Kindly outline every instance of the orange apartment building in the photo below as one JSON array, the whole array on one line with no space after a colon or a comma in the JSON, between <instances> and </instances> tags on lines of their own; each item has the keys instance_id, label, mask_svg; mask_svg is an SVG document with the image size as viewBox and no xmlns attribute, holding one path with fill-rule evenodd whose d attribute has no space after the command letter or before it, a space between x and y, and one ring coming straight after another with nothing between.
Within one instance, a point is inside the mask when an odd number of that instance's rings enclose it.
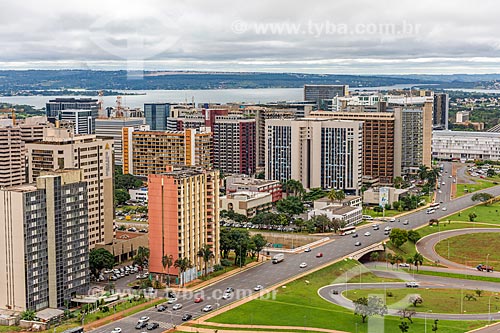
<instances>
[{"instance_id":1,"label":"orange apartment building","mask_svg":"<svg viewBox=\"0 0 500 333\"><path fill-rule=\"evenodd\" d=\"M174 261L179 258L188 258L193 266L180 277L178 269L172 266L169 271L170 276L175 276L179 278L179 283L192 281L202 274L204 267L204 261L196 255L204 243L211 245L214 257L208 265L211 272L213 265L220 263L219 234L219 172L215 170L207 170L195 167L184 167L177 169L169 167L164 174L149 174L148 183L149 240L150 256L149 270L159 279L161 275L167 275L167 268L163 268L162 261L163 256L172 256Z\"/></svg>"}]
</instances>

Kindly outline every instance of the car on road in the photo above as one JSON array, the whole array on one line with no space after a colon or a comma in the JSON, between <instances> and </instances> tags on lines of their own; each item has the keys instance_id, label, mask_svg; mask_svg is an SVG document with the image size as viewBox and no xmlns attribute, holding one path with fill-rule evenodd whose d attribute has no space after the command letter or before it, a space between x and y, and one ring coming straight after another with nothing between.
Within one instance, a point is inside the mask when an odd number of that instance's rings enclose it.
<instances>
[{"instance_id":1,"label":"car on road","mask_svg":"<svg viewBox=\"0 0 500 333\"><path fill-rule=\"evenodd\" d=\"M446 183L444 182L442 182L442 185L446 185Z\"/></svg>"},{"instance_id":2,"label":"car on road","mask_svg":"<svg viewBox=\"0 0 500 333\"><path fill-rule=\"evenodd\" d=\"M201 303L203 300L204 299L200 296L199 296L195 298L194 303Z\"/></svg>"},{"instance_id":3,"label":"car on road","mask_svg":"<svg viewBox=\"0 0 500 333\"><path fill-rule=\"evenodd\" d=\"M182 304L178 303L174 304L176 305L173 305L172 309L174 310L178 310L182 308Z\"/></svg>"},{"instance_id":4,"label":"car on road","mask_svg":"<svg viewBox=\"0 0 500 333\"><path fill-rule=\"evenodd\" d=\"M372 234L370 232L366 232L365 231L364 236L369 236Z\"/></svg>"},{"instance_id":5,"label":"car on road","mask_svg":"<svg viewBox=\"0 0 500 333\"><path fill-rule=\"evenodd\" d=\"M317 253L316 256L316 258L320 258L323 257L323 253L319 252L321 253Z\"/></svg>"},{"instance_id":6,"label":"car on road","mask_svg":"<svg viewBox=\"0 0 500 333\"><path fill-rule=\"evenodd\" d=\"M157 307L157 311L160 312L162 312L166 310L168 308L164 305L160 305Z\"/></svg>"},{"instance_id":7,"label":"car on road","mask_svg":"<svg viewBox=\"0 0 500 333\"><path fill-rule=\"evenodd\" d=\"M386 226L384 229L384 231L390 231L392 228L390 226Z\"/></svg>"},{"instance_id":8,"label":"car on road","mask_svg":"<svg viewBox=\"0 0 500 333\"><path fill-rule=\"evenodd\" d=\"M227 293L227 292L223 294L222 298L226 300L231 298L232 297L232 293Z\"/></svg>"},{"instance_id":9,"label":"car on road","mask_svg":"<svg viewBox=\"0 0 500 333\"><path fill-rule=\"evenodd\" d=\"M307 267L307 263L303 262L299 265L300 268L304 268Z\"/></svg>"},{"instance_id":10,"label":"car on road","mask_svg":"<svg viewBox=\"0 0 500 333\"><path fill-rule=\"evenodd\" d=\"M438 193L441 194L442 192L442 190L438 190Z\"/></svg>"},{"instance_id":11,"label":"car on road","mask_svg":"<svg viewBox=\"0 0 500 333\"><path fill-rule=\"evenodd\" d=\"M399 263L399 267L409 267L411 266L407 263Z\"/></svg>"},{"instance_id":12,"label":"car on road","mask_svg":"<svg viewBox=\"0 0 500 333\"><path fill-rule=\"evenodd\" d=\"M352 238L357 238L358 236L357 232L356 234L355 232L352 236Z\"/></svg>"},{"instance_id":13,"label":"car on road","mask_svg":"<svg viewBox=\"0 0 500 333\"><path fill-rule=\"evenodd\" d=\"M207 305L201 310L204 312L208 312L213 310L213 306L211 305Z\"/></svg>"},{"instance_id":14,"label":"car on road","mask_svg":"<svg viewBox=\"0 0 500 333\"><path fill-rule=\"evenodd\" d=\"M144 322L148 322L150 319L150 317L146 316L141 316L138 321Z\"/></svg>"},{"instance_id":15,"label":"car on road","mask_svg":"<svg viewBox=\"0 0 500 333\"><path fill-rule=\"evenodd\" d=\"M414 281L409 281L411 282L406 282L406 287L411 288L418 288L419 286L419 284L418 283Z\"/></svg>"},{"instance_id":16,"label":"car on road","mask_svg":"<svg viewBox=\"0 0 500 333\"><path fill-rule=\"evenodd\" d=\"M122 331L122 329L118 327L116 328L115 328L110 332L113 333L121 333Z\"/></svg>"},{"instance_id":17,"label":"car on road","mask_svg":"<svg viewBox=\"0 0 500 333\"><path fill-rule=\"evenodd\" d=\"M303 251L306 252L311 252L311 248L309 247L308 247Z\"/></svg>"},{"instance_id":18,"label":"car on road","mask_svg":"<svg viewBox=\"0 0 500 333\"><path fill-rule=\"evenodd\" d=\"M159 327L159 324L155 322L151 323L147 325L147 330L153 330Z\"/></svg>"},{"instance_id":19,"label":"car on road","mask_svg":"<svg viewBox=\"0 0 500 333\"><path fill-rule=\"evenodd\" d=\"M409 223L408 219L407 221L406 219L403 223L403 225L408 225Z\"/></svg>"},{"instance_id":20,"label":"car on road","mask_svg":"<svg viewBox=\"0 0 500 333\"><path fill-rule=\"evenodd\" d=\"M376 224L372 226L373 228L373 230L379 230L379 226L380 225Z\"/></svg>"},{"instance_id":21,"label":"car on road","mask_svg":"<svg viewBox=\"0 0 500 333\"><path fill-rule=\"evenodd\" d=\"M442 211L447 211L447 207L442 207Z\"/></svg>"},{"instance_id":22,"label":"car on road","mask_svg":"<svg viewBox=\"0 0 500 333\"><path fill-rule=\"evenodd\" d=\"M171 297L173 298L169 298L167 302L169 304L174 304L177 300L177 298L175 297Z\"/></svg>"},{"instance_id":23,"label":"car on road","mask_svg":"<svg viewBox=\"0 0 500 333\"><path fill-rule=\"evenodd\" d=\"M254 291L259 291L263 289L263 286L261 285L256 285L258 286L254 287Z\"/></svg>"},{"instance_id":24,"label":"car on road","mask_svg":"<svg viewBox=\"0 0 500 333\"><path fill-rule=\"evenodd\" d=\"M449 178L452 178L454 176L450 175L449 174Z\"/></svg>"},{"instance_id":25,"label":"car on road","mask_svg":"<svg viewBox=\"0 0 500 333\"><path fill-rule=\"evenodd\" d=\"M181 319L183 320L181 321L187 321L191 319L192 319L192 315L188 313L187 313L183 315Z\"/></svg>"},{"instance_id":26,"label":"car on road","mask_svg":"<svg viewBox=\"0 0 500 333\"><path fill-rule=\"evenodd\" d=\"M136 324L135 328L137 329L141 329L147 326L148 325L147 322L143 321L140 321Z\"/></svg>"},{"instance_id":27,"label":"car on road","mask_svg":"<svg viewBox=\"0 0 500 333\"><path fill-rule=\"evenodd\" d=\"M228 287L225 289L225 293L230 293L234 292L234 288L230 287Z\"/></svg>"},{"instance_id":28,"label":"car on road","mask_svg":"<svg viewBox=\"0 0 500 333\"><path fill-rule=\"evenodd\" d=\"M359 241L355 243L355 246L361 246L361 241L360 243Z\"/></svg>"}]
</instances>

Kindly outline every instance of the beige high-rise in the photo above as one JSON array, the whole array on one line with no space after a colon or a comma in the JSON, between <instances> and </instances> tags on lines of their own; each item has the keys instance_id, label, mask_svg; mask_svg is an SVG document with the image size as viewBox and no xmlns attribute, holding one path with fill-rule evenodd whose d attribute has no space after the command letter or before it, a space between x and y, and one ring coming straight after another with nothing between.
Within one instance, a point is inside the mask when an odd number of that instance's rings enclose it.
<instances>
[{"instance_id":1,"label":"beige high-rise","mask_svg":"<svg viewBox=\"0 0 500 333\"><path fill-rule=\"evenodd\" d=\"M22 138L20 127L4 127L0 129L0 187L5 187L19 185L25 183L25 144Z\"/></svg>"},{"instance_id":2,"label":"beige high-rise","mask_svg":"<svg viewBox=\"0 0 500 333\"><path fill-rule=\"evenodd\" d=\"M88 182L88 219L89 247L94 248L97 243L111 244L113 239L113 211L114 207L113 198L113 138L98 138L94 135L75 135L66 129L54 128L46 128L44 132L43 141L26 144L29 167L29 181L33 182L43 170L55 170L77 168L83 170L84 181Z\"/></svg>"}]
</instances>

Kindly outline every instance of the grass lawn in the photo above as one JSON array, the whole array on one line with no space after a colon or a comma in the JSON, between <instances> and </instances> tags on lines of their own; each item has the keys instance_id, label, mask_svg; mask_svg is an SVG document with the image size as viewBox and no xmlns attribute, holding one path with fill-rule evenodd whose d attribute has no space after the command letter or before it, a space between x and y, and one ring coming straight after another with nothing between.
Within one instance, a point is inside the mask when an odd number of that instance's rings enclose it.
<instances>
[{"instance_id":1,"label":"grass lawn","mask_svg":"<svg viewBox=\"0 0 500 333\"><path fill-rule=\"evenodd\" d=\"M457 184L457 189L456 193L455 198L457 198L466 194L478 191L492 187L496 185L492 182L484 180L480 180L478 179L475 184Z\"/></svg>"},{"instance_id":2,"label":"grass lawn","mask_svg":"<svg viewBox=\"0 0 500 333\"><path fill-rule=\"evenodd\" d=\"M392 210L394 209L389 210L385 210L385 214L382 212L375 212L372 207L365 207L364 206L362 215L369 215L375 218L378 217L391 217L402 213L404 213L397 210Z\"/></svg>"},{"instance_id":3,"label":"grass lawn","mask_svg":"<svg viewBox=\"0 0 500 333\"><path fill-rule=\"evenodd\" d=\"M378 294L383 295L387 292L386 302L389 308L396 309L400 309L406 306L410 306L410 308L418 312L426 312L431 310L435 313L446 313L459 314L461 309L461 303L465 313L488 313L488 307L491 295L496 293L483 291L480 298L477 296L474 290L446 289L437 289L420 288L416 289L406 288L401 289L390 289L351 290L342 294L347 298L353 300L363 297L367 297L371 294ZM407 302L407 296L413 294L417 294L422 297L423 303L414 307ZM496 301L493 296L491 299L491 310L495 312L500 311L500 297ZM474 295L476 299L468 301L463 297L468 294ZM389 293L392 293L392 297L389 297Z\"/></svg>"},{"instance_id":4,"label":"grass lawn","mask_svg":"<svg viewBox=\"0 0 500 333\"><path fill-rule=\"evenodd\" d=\"M481 263L486 263L486 258L488 255L488 262L492 265L500 261L500 252L496 252L500 246L500 238L498 234L492 233L479 233L475 234L468 234L451 237L436 244L435 249L439 255L452 261L470 266L475 266Z\"/></svg>"},{"instance_id":5,"label":"grass lawn","mask_svg":"<svg viewBox=\"0 0 500 333\"><path fill-rule=\"evenodd\" d=\"M461 211L443 219L442 220L462 221L469 222L469 217L467 216L471 213L474 213L478 216L475 218L475 222L481 222L495 224L500 224L500 201L488 206L482 204L477 206L472 207Z\"/></svg>"},{"instance_id":6,"label":"grass lawn","mask_svg":"<svg viewBox=\"0 0 500 333\"><path fill-rule=\"evenodd\" d=\"M232 324L254 325L297 326L298 330L303 326L321 328L336 329L351 332L367 332L367 324L362 324L360 316L353 316L352 311L330 303L318 296L317 291L320 287L339 281L344 282L345 272L357 272L358 261L345 260L296 280L286 285L286 288L279 288L275 298L261 298L246 303L236 308L209 319L209 322L214 322ZM439 331L448 333L465 332L471 329L484 326L486 322L455 322L443 320L439 322ZM387 316L385 320L385 332L399 332L398 326L400 322L399 318ZM423 320L415 319L410 331L424 332ZM364 272L362 276L362 281L373 281L377 279ZM353 275L350 279L354 282L358 282L360 278ZM309 284L304 283L308 280Z\"/></svg>"}]
</instances>

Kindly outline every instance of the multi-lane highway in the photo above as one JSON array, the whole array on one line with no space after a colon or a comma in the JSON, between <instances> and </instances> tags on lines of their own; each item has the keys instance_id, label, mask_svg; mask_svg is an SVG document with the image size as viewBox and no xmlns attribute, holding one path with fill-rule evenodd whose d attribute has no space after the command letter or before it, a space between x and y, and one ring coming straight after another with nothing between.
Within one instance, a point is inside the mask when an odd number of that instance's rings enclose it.
<instances>
[{"instance_id":1,"label":"multi-lane highway","mask_svg":"<svg viewBox=\"0 0 500 333\"><path fill-rule=\"evenodd\" d=\"M296 254L286 254L284 262L274 265L269 262L244 271L240 274L227 278L201 290L196 294L204 294L204 301L200 303L194 303L194 299L189 295L179 295L179 303L183 304L183 309L169 313L163 312L159 313L152 308L94 330L95 333L110 332L115 327L121 327L124 333L137 332L134 327L139 317L146 315L151 317L151 321L159 322L162 328L168 328L173 323L177 325L182 323L181 318L184 313L188 312L196 318L202 314L201 309L208 304L223 306L238 298L244 297L253 292L253 288L259 284L266 288L293 277L304 271L311 270L327 263L349 255L361 248L375 244L387 239L382 227L377 231L371 231L371 236L366 237L361 234L356 240L349 236L336 236L334 241L315 248L312 252ZM470 194L451 201L449 199L452 178L446 178L447 174L451 174L451 166L445 164L445 168L449 166L449 171L443 174L442 180L447 184L441 186L443 206L446 205L447 211L438 210L432 214L428 214L423 210L408 214L400 218L400 222L388 223L393 227L412 229L428 223L430 218L441 218L473 205ZM227 287L233 287L235 291L233 300L221 300L222 294ZM500 196L500 185L482 191L496 196ZM301 262L306 262L309 266L304 269L298 268ZM315 258L317 252L323 252L323 258ZM359 248L354 245L357 240L363 244ZM409 220L409 225L403 225L403 220ZM171 305L167 310L171 311ZM448 195L448 199L443 196Z\"/></svg>"}]
</instances>

